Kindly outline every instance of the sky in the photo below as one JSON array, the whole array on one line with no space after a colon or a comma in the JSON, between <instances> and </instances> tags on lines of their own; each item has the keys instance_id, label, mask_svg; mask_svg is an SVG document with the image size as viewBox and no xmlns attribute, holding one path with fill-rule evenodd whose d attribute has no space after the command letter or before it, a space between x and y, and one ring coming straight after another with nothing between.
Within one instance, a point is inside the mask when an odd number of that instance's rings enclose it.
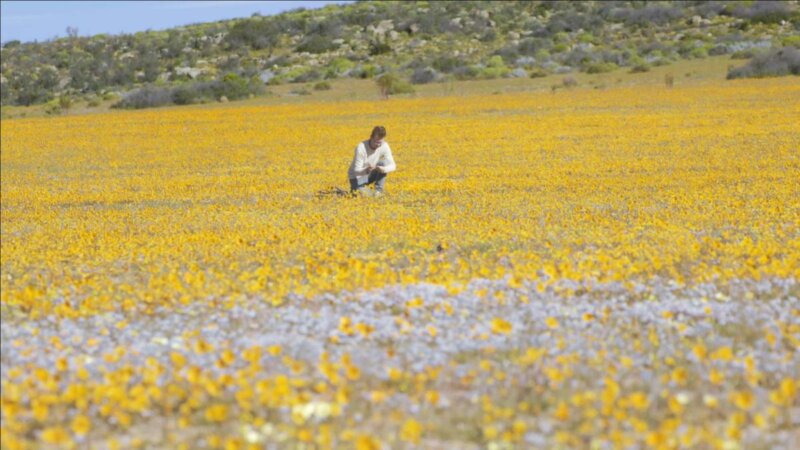
<instances>
[{"instance_id":1,"label":"sky","mask_svg":"<svg viewBox=\"0 0 800 450\"><path fill-rule=\"evenodd\" d=\"M0 42L4 43L13 40L28 42L36 40L42 41L56 37L65 37L67 27L77 28L79 37L104 33L111 34L132 33L149 29L158 30L195 23L208 22L233 18L248 17L257 11L263 15L271 15L301 7L309 9L318 8L332 3L339 4L350 3L345 0L295 1L13 1L1 0L0 5Z\"/></svg>"}]
</instances>

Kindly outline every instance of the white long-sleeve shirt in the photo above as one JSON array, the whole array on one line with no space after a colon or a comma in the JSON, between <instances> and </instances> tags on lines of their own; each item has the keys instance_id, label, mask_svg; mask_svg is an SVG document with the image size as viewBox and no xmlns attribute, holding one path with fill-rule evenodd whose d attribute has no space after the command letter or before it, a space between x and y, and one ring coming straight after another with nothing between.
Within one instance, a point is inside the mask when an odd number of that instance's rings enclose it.
<instances>
[{"instance_id":1,"label":"white long-sleeve shirt","mask_svg":"<svg viewBox=\"0 0 800 450\"><path fill-rule=\"evenodd\" d=\"M386 141L376 149L372 150L369 145L369 140L361 142L356 148L354 157L348 171L349 178L355 178L368 175L367 166L380 166L384 173L388 173L396 170L396 165L392 155L390 147Z\"/></svg>"}]
</instances>

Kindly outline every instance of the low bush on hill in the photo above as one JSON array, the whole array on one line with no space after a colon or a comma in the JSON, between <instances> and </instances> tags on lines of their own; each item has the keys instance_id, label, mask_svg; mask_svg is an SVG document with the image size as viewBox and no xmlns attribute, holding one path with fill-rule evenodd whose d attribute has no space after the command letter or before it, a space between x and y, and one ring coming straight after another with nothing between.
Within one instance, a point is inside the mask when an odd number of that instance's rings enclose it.
<instances>
[{"instance_id":1,"label":"low bush on hill","mask_svg":"<svg viewBox=\"0 0 800 450\"><path fill-rule=\"evenodd\" d=\"M800 50L789 47L785 47L765 54L757 55L744 66L733 68L728 71L727 79L772 77L790 75L800 75Z\"/></svg>"},{"instance_id":2,"label":"low bush on hill","mask_svg":"<svg viewBox=\"0 0 800 450\"><path fill-rule=\"evenodd\" d=\"M164 87L147 86L129 93L111 107L122 109L139 109L173 105L183 105L216 101L224 98L228 100L236 100L263 93L265 88L257 78L245 79L233 73L228 73L219 80L187 83L170 88Z\"/></svg>"}]
</instances>

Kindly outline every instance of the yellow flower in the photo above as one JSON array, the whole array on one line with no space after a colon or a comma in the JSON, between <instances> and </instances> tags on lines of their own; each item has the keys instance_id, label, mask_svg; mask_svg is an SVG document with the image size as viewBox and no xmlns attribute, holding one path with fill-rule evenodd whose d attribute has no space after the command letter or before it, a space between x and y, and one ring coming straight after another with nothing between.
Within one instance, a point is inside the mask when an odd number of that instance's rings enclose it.
<instances>
[{"instance_id":1,"label":"yellow flower","mask_svg":"<svg viewBox=\"0 0 800 450\"><path fill-rule=\"evenodd\" d=\"M796 398L798 389L797 388L797 383L794 379L790 378L786 378L781 381L779 390L782 396L787 399L792 399ZM788 401L791 402L791 400Z\"/></svg>"},{"instance_id":2,"label":"yellow flower","mask_svg":"<svg viewBox=\"0 0 800 450\"><path fill-rule=\"evenodd\" d=\"M630 406L635 409L640 410L646 410L649 405L649 401L645 393L641 392L633 392L627 397Z\"/></svg>"},{"instance_id":3,"label":"yellow flower","mask_svg":"<svg viewBox=\"0 0 800 450\"><path fill-rule=\"evenodd\" d=\"M483 436L486 440L491 441L497 438L498 434L498 431L496 427L492 425L488 425L483 428Z\"/></svg>"},{"instance_id":4,"label":"yellow flower","mask_svg":"<svg viewBox=\"0 0 800 450\"><path fill-rule=\"evenodd\" d=\"M345 316L340 318L339 329L342 333L349 336L355 333L352 322L350 318Z\"/></svg>"},{"instance_id":5,"label":"yellow flower","mask_svg":"<svg viewBox=\"0 0 800 450\"><path fill-rule=\"evenodd\" d=\"M725 378L724 373L719 371L715 369L711 369L709 373L709 380L712 384L719 385L723 383Z\"/></svg>"},{"instance_id":6,"label":"yellow flower","mask_svg":"<svg viewBox=\"0 0 800 450\"><path fill-rule=\"evenodd\" d=\"M738 408L746 411L751 409L755 402L755 397L753 393L749 391L735 391L730 394L730 401Z\"/></svg>"},{"instance_id":7,"label":"yellow flower","mask_svg":"<svg viewBox=\"0 0 800 450\"><path fill-rule=\"evenodd\" d=\"M418 297L416 297L406 302L406 306L408 309L412 309L421 307L424 303L422 299Z\"/></svg>"},{"instance_id":8,"label":"yellow flower","mask_svg":"<svg viewBox=\"0 0 800 450\"><path fill-rule=\"evenodd\" d=\"M355 446L356 450L379 450L380 446L379 442L373 438L365 435L361 435L356 439Z\"/></svg>"},{"instance_id":9,"label":"yellow flower","mask_svg":"<svg viewBox=\"0 0 800 450\"><path fill-rule=\"evenodd\" d=\"M415 420L409 417L404 423L401 429L400 433L400 437L403 441L418 445L422 434L423 428L421 424Z\"/></svg>"},{"instance_id":10,"label":"yellow flower","mask_svg":"<svg viewBox=\"0 0 800 450\"><path fill-rule=\"evenodd\" d=\"M688 375L686 369L682 367L678 367L672 371L672 376L671 374L672 381L681 386L685 385L687 381Z\"/></svg>"},{"instance_id":11,"label":"yellow flower","mask_svg":"<svg viewBox=\"0 0 800 450\"><path fill-rule=\"evenodd\" d=\"M231 365L235 361L236 357L234 353L229 349L224 349L220 356L219 362L222 367L226 367Z\"/></svg>"},{"instance_id":12,"label":"yellow flower","mask_svg":"<svg viewBox=\"0 0 800 450\"><path fill-rule=\"evenodd\" d=\"M86 416L82 415L78 415L73 418L72 424L72 429L75 434L81 436L86 435L90 431L91 427L91 422Z\"/></svg>"},{"instance_id":13,"label":"yellow flower","mask_svg":"<svg viewBox=\"0 0 800 450\"><path fill-rule=\"evenodd\" d=\"M498 334L508 334L512 331L512 327L511 323L501 318L494 318L491 323L491 329L493 333Z\"/></svg>"},{"instance_id":14,"label":"yellow flower","mask_svg":"<svg viewBox=\"0 0 800 450\"><path fill-rule=\"evenodd\" d=\"M730 361L734 356L732 351L730 347L725 346L718 349L712 354L711 358L715 360L724 361Z\"/></svg>"},{"instance_id":15,"label":"yellow flower","mask_svg":"<svg viewBox=\"0 0 800 450\"><path fill-rule=\"evenodd\" d=\"M34 418L40 422L46 421L49 415L49 408L47 404L40 401L32 401L33 408L32 406Z\"/></svg>"},{"instance_id":16,"label":"yellow flower","mask_svg":"<svg viewBox=\"0 0 800 450\"><path fill-rule=\"evenodd\" d=\"M438 404L440 399L440 395L438 391L432 390L428 390L425 394L425 401L433 405L434 405Z\"/></svg>"},{"instance_id":17,"label":"yellow flower","mask_svg":"<svg viewBox=\"0 0 800 450\"><path fill-rule=\"evenodd\" d=\"M697 343L692 347L692 351L696 358L701 361L705 360L707 353L706 347L701 343Z\"/></svg>"},{"instance_id":18,"label":"yellow flower","mask_svg":"<svg viewBox=\"0 0 800 450\"><path fill-rule=\"evenodd\" d=\"M718 400L715 396L708 394L703 395L703 400L704 404L710 408L716 408L719 404Z\"/></svg>"},{"instance_id":19,"label":"yellow flower","mask_svg":"<svg viewBox=\"0 0 800 450\"><path fill-rule=\"evenodd\" d=\"M50 444L63 445L71 442L69 435L63 428L56 426L52 426L54 427L49 427L42 430L41 437L43 441Z\"/></svg>"},{"instance_id":20,"label":"yellow flower","mask_svg":"<svg viewBox=\"0 0 800 450\"><path fill-rule=\"evenodd\" d=\"M393 367L388 369L388 373L389 379L393 381L397 381L402 377L403 373L402 371L396 368Z\"/></svg>"},{"instance_id":21,"label":"yellow flower","mask_svg":"<svg viewBox=\"0 0 800 450\"><path fill-rule=\"evenodd\" d=\"M565 402L560 402L557 407L554 413L554 417L560 421L564 421L568 420L570 416L570 412L568 407Z\"/></svg>"},{"instance_id":22,"label":"yellow flower","mask_svg":"<svg viewBox=\"0 0 800 450\"><path fill-rule=\"evenodd\" d=\"M367 337L373 332L375 328L373 326L362 323L357 323L355 326L356 330L362 335L366 337Z\"/></svg>"},{"instance_id":23,"label":"yellow flower","mask_svg":"<svg viewBox=\"0 0 800 450\"><path fill-rule=\"evenodd\" d=\"M228 415L228 407L223 404L216 404L210 406L206 408L205 413L205 418L210 422L221 422L225 421Z\"/></svg>"},{"instance_id":24,"label":"yellow flower","mask_svg":"<svg viewBox=\"0 0 800 450\"><path fill-rule=\"evenodd\" d=\"M370 397L371 401L375 403L381 403L385 401L385 400L388 396L386 392L384 391L377 391L377 390L371 392Z\"/></svg>"}]
</instances>

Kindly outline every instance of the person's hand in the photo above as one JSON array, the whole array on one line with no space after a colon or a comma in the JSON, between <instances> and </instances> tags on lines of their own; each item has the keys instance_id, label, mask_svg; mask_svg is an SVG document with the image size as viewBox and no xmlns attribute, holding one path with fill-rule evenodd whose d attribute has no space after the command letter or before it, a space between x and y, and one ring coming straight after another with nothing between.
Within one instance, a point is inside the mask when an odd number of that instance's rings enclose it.
<instances>
[{"instance_id":1,"label":"person's hand","mask_svg":"<svg viewBox=\"0 0 800 450\"><path fill-rule=\"evenodd\" d=\"M369 173L376 169L376 166L370 165L368 165L366 170L367 170L368 174Z\"/></svg>"}]
</instances>

